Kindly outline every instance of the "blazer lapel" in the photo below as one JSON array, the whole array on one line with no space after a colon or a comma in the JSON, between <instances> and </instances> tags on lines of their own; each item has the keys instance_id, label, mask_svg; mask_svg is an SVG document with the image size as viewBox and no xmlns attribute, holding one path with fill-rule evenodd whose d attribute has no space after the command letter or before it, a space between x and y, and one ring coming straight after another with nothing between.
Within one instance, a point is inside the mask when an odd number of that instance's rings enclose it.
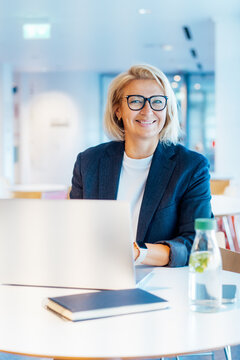
<instances>
[{"instance_id":1,"label":"blazer lapel","mask_svg":"<svg viewBox=\"0 0 240 360\"><path fill-rule=\"evenodd\" d=\"M99 175L99 199L108 199L112 200L117 198L117 193L122 163L124 151L124 142L117 142L114 147L106 151L106 156L102 157L100 162Z\"/></svg>"},{"instance_id":2,"label":"blazer lapel","mask_svg":"<svg viewBox=\"0 0 240 360\"><path fill-rule=\"evenodd\" d=\"M159 142L154 154L148 176L141 207L139 217L137 235L137 240L139 243L143 242L145 236L149 225L156 210L162 198L171 176L174 170L176 164L176 160L172 159L174 152L174 146L164 146Z\"/></svg>"}]
</instances>

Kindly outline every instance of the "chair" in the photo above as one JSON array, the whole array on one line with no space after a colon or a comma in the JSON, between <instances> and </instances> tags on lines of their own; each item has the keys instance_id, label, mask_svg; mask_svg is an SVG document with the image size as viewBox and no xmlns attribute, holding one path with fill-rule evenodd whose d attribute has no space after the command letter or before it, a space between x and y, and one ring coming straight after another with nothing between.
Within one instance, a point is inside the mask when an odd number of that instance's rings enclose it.
<instances>
[{"instance_id":1,"label":"chair","mask_svg":"<svg viewBox=\"0 0 240 360\"><path fill-rule=\"evenodd\" d=\"M223 270L229 271L237 273L240 273L240 253L229 250L228 249L220 248L220 250L222 258L222 262Z\"/></svg>"},{"instance_id":2,"label":"chair","mask_svg":"<svg viewBox=\"0 0 240 360\"><path fill-rule=\"evenodd\" d=\"M210 182L211 194L213 195L217 195L224 194L225 190L229 185L230 183L230 179L211 179Z\"/></svg>"},{"instance_id":3,"label":"chair","mask_svg":"<svg viewBox=\"0 0 240 360\"><path fill-rule=\"evenodd\" d=\"M228 360L232 360L231 351L231 350L230 346L226 346L224 349L225 358ZM214 360L214 352L204 352L206 353L191 354L190 356L211 356L212 360ZM180 356L177 356L176 358L177 360L181 360L182 357ZM182 356L185 357L186 357L190 355L186 355Z\"/></svg>"}]
</instances>

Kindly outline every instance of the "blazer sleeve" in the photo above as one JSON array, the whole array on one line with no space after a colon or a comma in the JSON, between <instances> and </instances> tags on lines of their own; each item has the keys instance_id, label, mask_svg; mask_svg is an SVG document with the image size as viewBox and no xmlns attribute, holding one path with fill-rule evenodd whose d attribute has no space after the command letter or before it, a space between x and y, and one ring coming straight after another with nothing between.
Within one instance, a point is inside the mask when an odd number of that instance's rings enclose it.
<instances>
[{"instance_id":1,"label":"blazer sleeve","mask_svg":"<svg viewBox=\"0 0 240 360\"><path fill-rule=\"evenodd\" d=\"M70 199L82 199L83 197L83 187L82 183L81 166L81 152L77 157L77 159L74 166L73 173L72 181L72 185L70 193Z\"/></svg>"},{"instance_id":2,"label":"blazer sleeve","mask_svg":"<svg viewBox=\"0 0 240 360\"><path fill-rule=\"evenodd\" d=\"M167 266L175 267L180 266L184 266L188 264L189 257L195 234L194 223L196 218L209 218L213 217L210 200L211 200L210 183L209 164L206 158L203 158L201 162L194 168L188 185L180 201L178 209L178 222L177 231L178 235L174 238L170 240L166 240L157 242L170 246L170 260Z\"/></svg>"}]
</instances>

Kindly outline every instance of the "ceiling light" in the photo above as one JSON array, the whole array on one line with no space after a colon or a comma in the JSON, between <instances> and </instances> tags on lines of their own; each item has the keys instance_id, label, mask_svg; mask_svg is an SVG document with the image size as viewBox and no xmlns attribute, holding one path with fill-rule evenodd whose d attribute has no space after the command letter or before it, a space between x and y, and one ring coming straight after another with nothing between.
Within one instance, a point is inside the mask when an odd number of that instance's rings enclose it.
<instances>
[{"instance_id":1,"label":"ceiling light","mask_svg":"<svg viewBox=\"0 0 240 360\"><path fill-rule=\"evenodd\" d=\"M150 9L146 9L142 8L138 10L138 13L142 15L149 14L151 14L151 10Z\"/></svg>"},{"instance_id":2,"label":"ceiling light","mask_svg":"<svg viewBox=\"0 0 240 360\"><path fill-rule=\"evenodd\" d=\"M174 77L174 81L180 82L179 81L181 80L181 76L179 75L175 75Z\"/></svg>"},{"instance_id":3,"label":"ceiling light","mask_svg":"<svg viewBox=\"0 0 240 360\"><path fill-rule=\"evenodd\" d=\"M191 51L190 52L193 58L196 58L197 57L197 53L195 49L193 48L189 50Z\"/></svg>"},{"instance_id":4,"label":"ceiling light","mask_svg":"<svg viewBox=\"0 0 240 360\"><path fill-rule=\"evenodd\" d=\"M160 47L165 51L171 51L173 49L172 45L168 44L165 44Z\"/></svg>"},{"instance_id":5,"label":"ceiling light","mask_svg":"<svg viewBox=\"0 0 240 360\"><path fill-rule=\"evenodd\" d=\"M188 26L184 26L183 29L185 36L187 40L192 40L191 31L190 33L190 28Z\"/></svg>"},{"instance_id":6,"label":"ceiling light","mask_svg":"<svg viewBox=\"0 0 240 360\"><path fill-rule=\"evenodd\" d=\"M195 90L200 90L201 89L201 85L199 83L195 83L194 86Z\"/></svg>"},{"instance_id":7,"label":"ceiling light","mask_svg":"<svg viewBox=\"0 0 240 360\"><path fill-rule=\"evenodd\" d=\"M178 83L176 82L172 82L171 84L172 88L178 88Z\"/></svg>"},{"instance_id":8,"label":"ceiling light","mask_svg":"<svg viewBox=\"0 0 240 360\"><path fill-rule=\"evenodd\" d=\"M40 23L36 24L28 23L23 25L23 38L26 39L49 39L51 34L51 25L48 23Z\"/></svg>"}]
</instances>

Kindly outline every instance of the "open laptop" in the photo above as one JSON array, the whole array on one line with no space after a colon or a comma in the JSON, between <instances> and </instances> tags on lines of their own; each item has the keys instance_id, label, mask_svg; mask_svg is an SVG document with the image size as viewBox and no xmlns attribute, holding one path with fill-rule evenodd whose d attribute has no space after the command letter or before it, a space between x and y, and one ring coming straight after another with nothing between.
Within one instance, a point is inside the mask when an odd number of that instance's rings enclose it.
<instances>
[{"instance_id":1,"label":"open laptop","mask_svg":"<svg viewBox=\"0 0 240 360\"><path fill-rule=\"evenodd\" d=\"M106 200L53 200L13 199L11 200L0 200L0 283L25 285L67 287L95 289L115 289L134 288L136 284L132 244L133 240L130 219L130 211L129 204L125 202ZM138 282L152 270L139 269Z\"/></svg>"}]
</instances>

